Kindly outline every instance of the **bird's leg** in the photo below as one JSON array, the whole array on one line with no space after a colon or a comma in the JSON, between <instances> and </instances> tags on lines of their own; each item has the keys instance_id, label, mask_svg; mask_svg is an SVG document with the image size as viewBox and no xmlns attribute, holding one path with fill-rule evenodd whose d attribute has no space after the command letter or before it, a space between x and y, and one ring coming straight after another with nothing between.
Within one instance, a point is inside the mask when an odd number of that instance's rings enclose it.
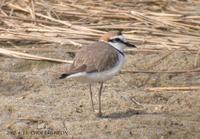
<instances>
[{"instance_id":1,"label":"bird's leg","mask_svg":"<svg viewBox=\"0 0 200 139\"><path fill-rule=\"evenodd\" d=\"M98 93L99 101L99 111L98 116L102 117L100 116L102 116L101 107L101 97L103 85L103 82L101 82L100 84L99 95Z\"/></svg>"},{"instance_id":2,"label":"bird's leg","mask_svg":"<svg viewBox=\"0 0 200 139\"><path fill-rule=\"evenodd\" d=\"M89 84L90 92L90 96L92 108L93 112L94 112L94 106L93 99L93 95L92 91L91 84Z\"/></svg>"}]
</instances>

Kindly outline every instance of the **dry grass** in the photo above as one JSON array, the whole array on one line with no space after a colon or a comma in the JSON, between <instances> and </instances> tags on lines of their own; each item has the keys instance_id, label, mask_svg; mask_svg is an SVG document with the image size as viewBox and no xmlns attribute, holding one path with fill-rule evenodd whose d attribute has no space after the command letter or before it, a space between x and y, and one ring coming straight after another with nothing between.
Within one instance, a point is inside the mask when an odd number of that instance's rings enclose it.
<instances>
[{"instance_id":1,"label":"dry grass","mask_svg":"<svg viewBox=\"0 0 200 139\"><path fill-rule=\"evenodd\" d=\"M76 49L95 41L103 33L109 30L122 30L129 41L130 41L138 46L138 50L127 50L126 52L131 54L135 52L147 52L149 53L166 51L168 53L152 63L144 69L145 71L123 71L131 73L146 72L144 73L167 72L172 73L199 72L197 64L199 60L200 40L200 15L198 12L198 7L200 6L200 2L195 0L186 2L182 1L150 0L138 0L131 2L127 0L119 1L106 1L102 2L87 0L78 0L74 1L68 0L53 0L49 1L37 0L3 0L0 4L0 42L9 46L12 46L11 51L3 49L0 49L0 54L20 58L36 60L45 60L59 62L72 62L62 60L42 57L15 52L16 44L27 42L31 44L55 44L59 46L71 45ZM176 51L189 51L192 53L196 53L196 57L194 61L194 66L198 69L192 69L180 71L146 71L162 61L164 59ZM38 47L36 51L43 51L43 48ZM23 48L29 51L32 51L36 49ZM72 51L67 49L66 52Z\"/></svg>"},{"instance_id":2,"label":"dry grass","mask_svg":"<svg viewBox=\"0 0 200 139\"><path fill-rule=\"evenodd\" d=\"M0 54L10 56L17 58L32 60L43 61L47 61L61 63L67 63L69 64L73 62L71 61L63 60L51 58L44 57L32 55L24 53L17 52L13 51L0 48Z\"/></svg>"},{"instance_id":3,"label":"dry grass","mask_svg":"<svg viewBox=\"0 0 200 139\"><path fill-rule=\"evenodd\" d=\"M197 138L200 128L199 124L200 106L199 102L200 79L199 75L200 69L200 1L196 0L80 0L0 0L0 56L3 56L0 66L0 72L2 75L0 79L1 104L0 123L0 138L6 138L10 135L15 138L31 138L26 135L15 136L11 131L21 131L21 129L28 132L32 129L69 129L69 134L78 137L95 135L99 132L105 135L116 134L118 138L123 138L121 133L125 133L125 138L166 138L169 136L172 138L182 138L186 136L190 138ZM71 59L78 48L83 47L98 39L98 37L109 30L122 30L125 36L130 42L135 44L139 48L125 50L129 58L121 73L126 75L116 77L112 82L107 84L104 102L104 109L110 117L109 119L98 119L93 117L89 108L89 103L86 97L86 87L77 85L75 81L61 82L55 79L58 77L56 72L60 67L47 63L43 65L43 61L47 61L61 63L69 63L72 61L62 60L67 57ZM42 61L41 63L19 60L12 60L5 58L8 57ZM144 104L144 108L138 107L140 104Z\"/></svg>"},{"instance_id":4,"label":"dry grass","mask_svg":"<svg viewBox=\"0 0 200 139\"><path fill-rule=\"evenodd\" d=\"M147 91L151 91L155 92L155 91L159 92L168 91L187 91L196 90L200 90L200 87L196 86L197 87L194 86L192 87L160 87L148 88L144 89Z\"/></svg>"},{"instance_id":5,"label":"dry grass","mask_svg":"<svg viewBox=\"0 0 200 139\"><path fill-rule=\"evenodd\" d=\"M1 42L29 41L32 43L40 42L41 43L54 43L67 45L68 44L76 46L81 46L97 39L97 37L106 31L117 29L123 30L128 39L136 44L142 49L142 47L153 49L184 49L191 50L193 49L198 50L200 41L199 37L200 21L200 16L197 11L200 4L198 1L184 2L180 1L150 0L138 1L130 2L125 0L116 2L108 1L104 2L79 0L74 2L70 0L54 0L50 1L36 0L3 0L0 4L0 12L1 26L0 31L1 33L0 38Z\"/></svg>"}]
</instances>

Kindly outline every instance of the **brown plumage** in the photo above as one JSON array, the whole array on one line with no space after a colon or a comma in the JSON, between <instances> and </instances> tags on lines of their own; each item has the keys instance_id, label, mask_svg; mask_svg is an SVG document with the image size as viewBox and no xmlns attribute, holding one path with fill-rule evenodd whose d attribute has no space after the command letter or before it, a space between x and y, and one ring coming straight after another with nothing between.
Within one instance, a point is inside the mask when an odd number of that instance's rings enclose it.
<instances>
[{"instance_id":1,"label":"brown plumage","mask_svg":"<svg viewBox=\"0 0 200 139\"><path fill-rule=\"evenodd\" d=\"M111 37L112 39L112 37L121 35L123 34L119 31L111 31L105 34L101 37L100 37L99 41L103 41L108 42Z\"/></svg>"},{"instance_id":2,"label":"brown plumage","mask_svg":"<svg viewBox=\"0 0 200 139\"><path fill-rule=\"evenodd\" d=\"M118 56L116 52L117 50L109 45L108 43L102 42L98 41L100 42L93 43L91 46L87 46L80 49L76 54L73 64L66 70L69 70L64 73L67 74L67 75L79 72L89 72L87 73L94 72L98 72L102 71L107 70L114 66L118 60Z\"/></svg>"}]
</instances>

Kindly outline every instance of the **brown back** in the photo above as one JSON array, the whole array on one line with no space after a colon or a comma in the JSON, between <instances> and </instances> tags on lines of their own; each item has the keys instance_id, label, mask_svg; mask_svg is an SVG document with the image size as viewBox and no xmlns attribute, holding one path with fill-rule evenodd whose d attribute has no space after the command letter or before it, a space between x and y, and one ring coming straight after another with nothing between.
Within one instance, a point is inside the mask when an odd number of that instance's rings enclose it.
<instances>
[{"instance_id":1,"label":"brown back","mask_svg":"<svg viewBox=\"0 0 200 139\"><path fill-rule=\"evenodd\" d=\"M76 73L82 71L88 72L103 71L108 69L114 66L118 60L117 50L108 44L104 42L98 41L100 42L93 43L92 45L81 48L76 54L73 64L71 66L67 72L66 70L66 74L71 74Z\"/></svg>"}]
</instances>

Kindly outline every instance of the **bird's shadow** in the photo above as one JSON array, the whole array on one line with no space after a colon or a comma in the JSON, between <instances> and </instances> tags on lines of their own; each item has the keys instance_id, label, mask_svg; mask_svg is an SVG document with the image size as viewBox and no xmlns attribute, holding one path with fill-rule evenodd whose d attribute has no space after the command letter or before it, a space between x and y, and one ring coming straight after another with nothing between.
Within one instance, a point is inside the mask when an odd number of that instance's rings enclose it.
<instances>
[{"instance_id":1,"label":"bird's shadow","mask_svg":"<svg viewBox=\"0 0 200 139\"><path fill-rule=\"evenodd\" d=\"M115 119L126 118L131 117L135 115L139 115L152 114L159 114L155 112L153 113L150 112L150 113L144 110L139 110L129 109L129 110L122 112L116 112L106 115L104 115L100 118L106 118Z\"/></svg>"}]
</instances>

